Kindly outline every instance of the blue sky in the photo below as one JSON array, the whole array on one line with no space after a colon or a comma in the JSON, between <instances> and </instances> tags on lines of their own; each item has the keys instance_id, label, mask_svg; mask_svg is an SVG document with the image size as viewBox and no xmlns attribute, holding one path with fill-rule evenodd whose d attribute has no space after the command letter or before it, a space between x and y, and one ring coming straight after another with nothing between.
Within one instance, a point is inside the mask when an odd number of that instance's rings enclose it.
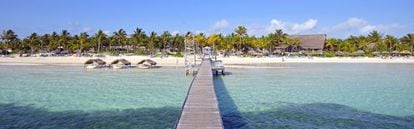
<instances>
[{"instance_id":1,"label":"blue sky","mask_svg":"<svg viewBox=\"0 0 414 129\"><path fill-rule=\"evenodd\" d=\"M343 38L352 35L364 35L373 30L378 30L384 34L390 34L400 37L408 33L414 33L414 0L408 0L203 0L150 0L144 1L130 0L19 0L0 0L0 30L13 29L22 37L26 36L32 32L43 33L59 32L64 29L69 30L73 35L84 31L93 33L100 29L111 34L122 27L130 34L137 27L143 28L148 33L152 31L161 32L166 30L173 33L184 33L188 31L210 33L231 33L237 25L247 26L249 35L264 35L277 29L281 29L290 34L305 34L324 33L331 37Z\"/></svg>"}]
</instances>

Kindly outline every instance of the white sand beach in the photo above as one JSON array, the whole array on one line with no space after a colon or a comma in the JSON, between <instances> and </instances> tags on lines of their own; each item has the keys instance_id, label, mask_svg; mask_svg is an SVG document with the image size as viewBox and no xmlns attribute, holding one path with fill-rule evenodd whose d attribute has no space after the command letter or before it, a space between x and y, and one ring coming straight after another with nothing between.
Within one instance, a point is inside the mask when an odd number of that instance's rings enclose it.
<instances>
[{"instance_id":1,"label":"white sand beach","mask_svg":"<svg viewBox=\"0 0 414 129\"><path fill-rule=\"evenodd\" d=\"M375 58L361 57L356 58L348 57L334 57L330 58L314 57L310 58L302 57L288 57L283 59L282 57L265 57L261 58L245 57L227 57L225 58L218 58L218 60L222 60L225 65L232 66L237 65L260 64L285 63L414 63L414 58L412 57L407 58L399 57L394 57L390 59ZM83 63L93 57L18 57L12 58L4 57L0 57L0 65L83 65ZM140 61L144 59L151 59L157 62L159 66L184 66L184 58L173 57L163 58L155 57L157 58L150 58L147 56L125 56L121 57L109 56L108 57L100 58L108 63L114 60L121 58L124 58L132 62L133 65Z\"/></svg>"}]
</instances>

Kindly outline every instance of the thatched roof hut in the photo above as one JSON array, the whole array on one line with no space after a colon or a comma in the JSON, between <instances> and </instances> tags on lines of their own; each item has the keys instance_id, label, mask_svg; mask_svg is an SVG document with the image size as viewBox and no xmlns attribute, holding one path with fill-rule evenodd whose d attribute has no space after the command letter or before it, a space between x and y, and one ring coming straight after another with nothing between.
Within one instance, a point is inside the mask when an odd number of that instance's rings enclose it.
<instances>
[{"instance_id":1,"label":"thatched roof hut","mask_svg":"<svg viewBox=\"0 0 414 129\"><path fill-rule=\"evenodd\" d=\"M288 38L297 39L302 43L299 45L302 49L311 50L323 50L325 44L326 36L325 34L317 34L313 35L292 35L288 36Z\"/></svg>"},{"instance_id":2,"label":"thatched roof hut","mask_svg":"<svg viewBox=\"0 0 414 129\"><path fill-rule=\"evenodd\" d=\"M91 59L87 60L84 64L86 65L87 64L91 64L96 63L100 65L105 65L106 63L106 62L100 59Z\"/></svg>"},{"instance_id":3,"label":"thatched roof hut","mask_svg":"<svg viewBox=\"0 0 414 129\"><path fill-rule=\"evenodd\" d=\"M124 65L131 65L131 62L127 61L129 60L123 59L116 59L118 60L113 60L115 61L111 62L111 66L113 64L119 64L120 63Z\"/></svg>"},{"instance_id":4,"label":"thatched roof hut","mask_svg":"<svg viewBox=\"0 0 414 129\"><path fill-rule=\"evenodd\" d=\"M137 63L139 65L140 64L149 63L149 64L154 66L155 65L158 63L150 59L145 59Z\"/></svg>"},{"instance_id":5,"label":"thatched roof hut","mask_svg":"<svg viewBox=\"0 0 414 129\"><path fill-rule=\"evenodd\" d=\"M402 55L411 55L412 53L411 52L407 50L404 50L399 53Z\"/></svg>"}]
</instances>

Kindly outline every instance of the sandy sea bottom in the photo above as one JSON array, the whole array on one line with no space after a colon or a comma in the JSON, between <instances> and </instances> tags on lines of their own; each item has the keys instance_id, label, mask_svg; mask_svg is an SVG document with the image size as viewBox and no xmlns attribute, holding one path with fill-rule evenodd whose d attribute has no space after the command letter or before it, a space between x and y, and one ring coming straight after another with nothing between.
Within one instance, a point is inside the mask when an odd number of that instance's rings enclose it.
<instances>
[{"instance_id":1,"label":"sandy sea bottom","mask_svg":"<svg viewBox=\"0 0 414 129\"><path fill-rule=\"evenodd\" d=\"M261 68L229 68L226 76L216 76L214 81L225 128L248 129L301 128L414 128L414 78L414 64L349 64L343 63L341 64L295 64L261 65L253 66Z\"/></svg>"},{"instance_id":2,"label":"sandy sea bottom","mask_svg":"<svg viewBox=\"0 0 414 129\"><path fill-rule=\"evenodd\" d=\"M31 128L35 129L42 128L128 128L155 129L160 129L173 128L178 116L190 82L192 77L185 77L183 68L165 67L158 69L123 69L119 70L107 69L86 70L78 66L25 66L0 66L0 128Z\"/></svg>"},{"instance_id":3,"label":"sandy sea bottom","mask_svg":"<svg viewBox=\"0 0 414 129\"><path fill-rule=\"evenodd\" d=\"M217 76L213 79L225 128L245 129L304 128L414 128L414 69L414 64L349 64L345 63L333 64L291 64L241 66L234 68L228 68L226 76ZM141 69L128 69L116 70L108 69L86 70L78 66L64 66L20 65L18 66L0 66L0 128L123 128L160 129L173 128L179 114L189 85L192 78L184 76L184 71L182 67L166 67L151 70Z\"/></svg>"}]
</instances>

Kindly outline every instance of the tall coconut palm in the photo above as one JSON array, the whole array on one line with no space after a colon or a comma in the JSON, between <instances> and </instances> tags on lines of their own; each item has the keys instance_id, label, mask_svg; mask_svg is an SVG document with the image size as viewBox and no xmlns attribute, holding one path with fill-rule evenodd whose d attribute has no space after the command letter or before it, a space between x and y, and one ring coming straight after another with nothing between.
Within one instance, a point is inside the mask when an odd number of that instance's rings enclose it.
<instances>
[{"instance_id":1,"label":"tall coconut palm","mask_svg":"<svg viewBox=\"0 0 414 129\"><path fill-rule=\"evenodd\" d=\"M220 40L224 40L223 39L221 34L212 34L207 38L207 42L209 46L212 46L213 52L214 54L216 50L216 44L220 42L222 41Z\"/></svg>"},{"instance_id":2,"label":"tall coconut palm","mask_svg":"<svg viewBox=\"0 0 414 129\"><path fill-rule=\"evenodd\" d=\"M115 31L113 37L117 42L117 44L123 47L125 46L123 45L126 45L127 38L127 34L125 30L121 29L119 30L116 32Z\"/></svg>"},{"instance_id":3,"label":"tall coconut palm","mask_svg":"<svg viewBox=\"0 0 414 129\"><path fill-rule=\"evenodd\" d=\"M12 30L5 30L0 37L3 42L4 42L6 47L15 48L17 46L18 40L19 42L18 35Z\"/></svg>"},{"instance_id":4,"label":"tall coconut palm","mask_svg":"<svg viewBox=\"0 0 414 129\"><path fill-rule=\"evenodd\" d=\"M136 28L136 30L135 30L133 35L132 33L132 37L135 44L136 45L138 46L143 45L146 35L144 31L140 28Z\"/></svg>"},{"instance_id":5,"label":"tall coconut palm","mask_svg":"<svg viewBox=\"0 0 414 129\"><path fill-rule=\"evenodd\" d=\"M99 30L94 36L95 41L97 45L97 53L100 53L102 42L107 39L107 35L101 30Z\"/></svg>"},{"instance_id":6,"label":"tall coconut palm","mask_svg":"<svg viewBox=\"0 0 414 129\"><path fill-rule=\"evenodd\" d=\"M157 33L153 31L154 32L151 32L149 37L147 45L147 49L149 50L151 56L154 56L155 53L154 52L155 44L157 44Z\"/></svg>"},{"instance_id":7,"label":"tall coconut palm","mask_svg":"<svg viewBox=\"0 0 414 129\"><path fill-rule=\"evenodd\" d=\"M177 33L173 38L171 42L172 48L177 49L179 51L183 50L184 48L184 37L181 35Z\"/></svg>"},{"instance_id":8,"label":"tall coconut palm","mask_svg":"<svg viewBox=\"0 0 414 129\"><path fill-rule=\"evenodd\" d=\"M238 48L240 52L242 48L241 47L242 43L243 45L243 39L246 35L247 37L247 28L243 26L238 26L235 30L236 35L239 37L239 46Z\"/></svg>"},{"instance_id":9,"label":"tall coconut palm","mask_svg":"<svg viewBox=\"0 0 414 129\"><path fill-rule=\"evenodd\" d=\"M51 43L47 46L49 50L55 49L59 47L59 34L56 32L52 32L52 33L49 40L50 42Z\"/></svg>"},{"instance_id":10,"label":"tall coconut palm","mask_svg":"<svg viewBox=\"0 0 414 129\"><path fill-rule=\"evenodd\" d=\"M85 32L84 32L80 34L79 39L79 46L80 54L82 54L83 50L87 45L88 47L89 39L89 35Z\"/></svg>"},{"instance_id":11,"label":"tall coconut palm","mask_svg":"<svg viewBox=\"0 0 414 129\"><path fill-rule=\"evenodd\" d=\"M329 50L333 52L334 51L339 50L337 49L340 43L340 39L333 38L329 38L326 42L325 47Z\"/></svg>"},{"instance_id":12,"label":"tall coconut palm","mask_svg":"<svg viewBox=\"0 0 414 129\"><path fill-rule=\"evenodd\" d=\"M207 40L204 33L201 33L197 34L194 38L195 42L200 46L198 47L203 47L207 45Z\"/></svg>"},{"instance_id":13,"label":"tall coconut palm","mask_svg":"<svg viewBox=\"0 0 414 129\"><path fill-rule=\"evenodd\" d=\"M162 44L158 47L161 47L158 49L162 50L163 54L167 54L165 53L169 42L170 42L171 38L171 34L167 31L164 31L161 35L160 37L161 41Z\"/></svg>"},{"instance_id":14,"label":"tall coconut palm","mask_svg":"<svg viewBox=\"0 0 414 129\"><path fill-rule=\"evenodd\" d=\"M40 48L40 40L37 34L38 33L32 33L27 39L27 43L29 44L26 44L30 47L31 53L32 55L33 53L33 52Z\"/></svg>"},{"instance_id":15,"label":"tall coconut palm","mask_svg":"<svg viewBox=\"0 0 414 129\"><path fill-rule=\"evenodd\" d=\"M378 49L382 42L382 34L381 34L377 31L372 31L367 37L368 42L371 43L375 44L375 51L378 51Z\"/></svg>"},{"instance_id":16,"label":"tall coconut palm","mask_svg":"<svg viewBox=\"0 0 414 129\"><path fill-rule=\"evenodd\" d=\"M45 46L50 46L48 45L52 42L50 41L51 37L50 39L51 35L49 34L44 34L44 35L40 37L40 50L44 51L45 50Z\"/></svg>"},{"instance_id":17,"label":"tall coconut palm","mask_svg":"<svg viewBox=\"0 0 414 129\"><path fill-rule=\"evenodd\" d=\"M401 38L401 42L408 45L410 48L410 52L413 53L414 45L414 34L407 34L407 35Z\"/></svg>"},{"instance_id":18,"label":"tall coconut palm","mask_svg":"<svg viewBox=\"0 0 414 129\"><path fill-rule=\"evenodd\" d=\"M286 40L288 35L287 34L282 31L284 30L278 29L273 33L270 33L268 36L270 44L269 42L269 51L273 51L273 49L274 47L282 45Z\"/></svg>"},{"instance_id":19,"label":"tall coconut palm","mask_svg":"<svg viewBox=\"0 0 414 129\"><path fill-rule=\"evenodd\" d=\"M63 30L60 36L59 35L59 39L58 41L59 47L62 47L66 49L67 51L71 45L70 43L69 45L70 38L71 40L71 36L70 34L67 30Z\"/></svg>"},{"instance_id":20,"label":"tall coconut palm","mask_svg":"<svg viewBox=\"0 0 414 129\"><path fill-rule=\"evenodd\" d=\"M384 38L384 42L388 45L389 52L391 53L398 44L398 39L391 35L386 35L385 40Z\"/></svg>"}]
</instances>

